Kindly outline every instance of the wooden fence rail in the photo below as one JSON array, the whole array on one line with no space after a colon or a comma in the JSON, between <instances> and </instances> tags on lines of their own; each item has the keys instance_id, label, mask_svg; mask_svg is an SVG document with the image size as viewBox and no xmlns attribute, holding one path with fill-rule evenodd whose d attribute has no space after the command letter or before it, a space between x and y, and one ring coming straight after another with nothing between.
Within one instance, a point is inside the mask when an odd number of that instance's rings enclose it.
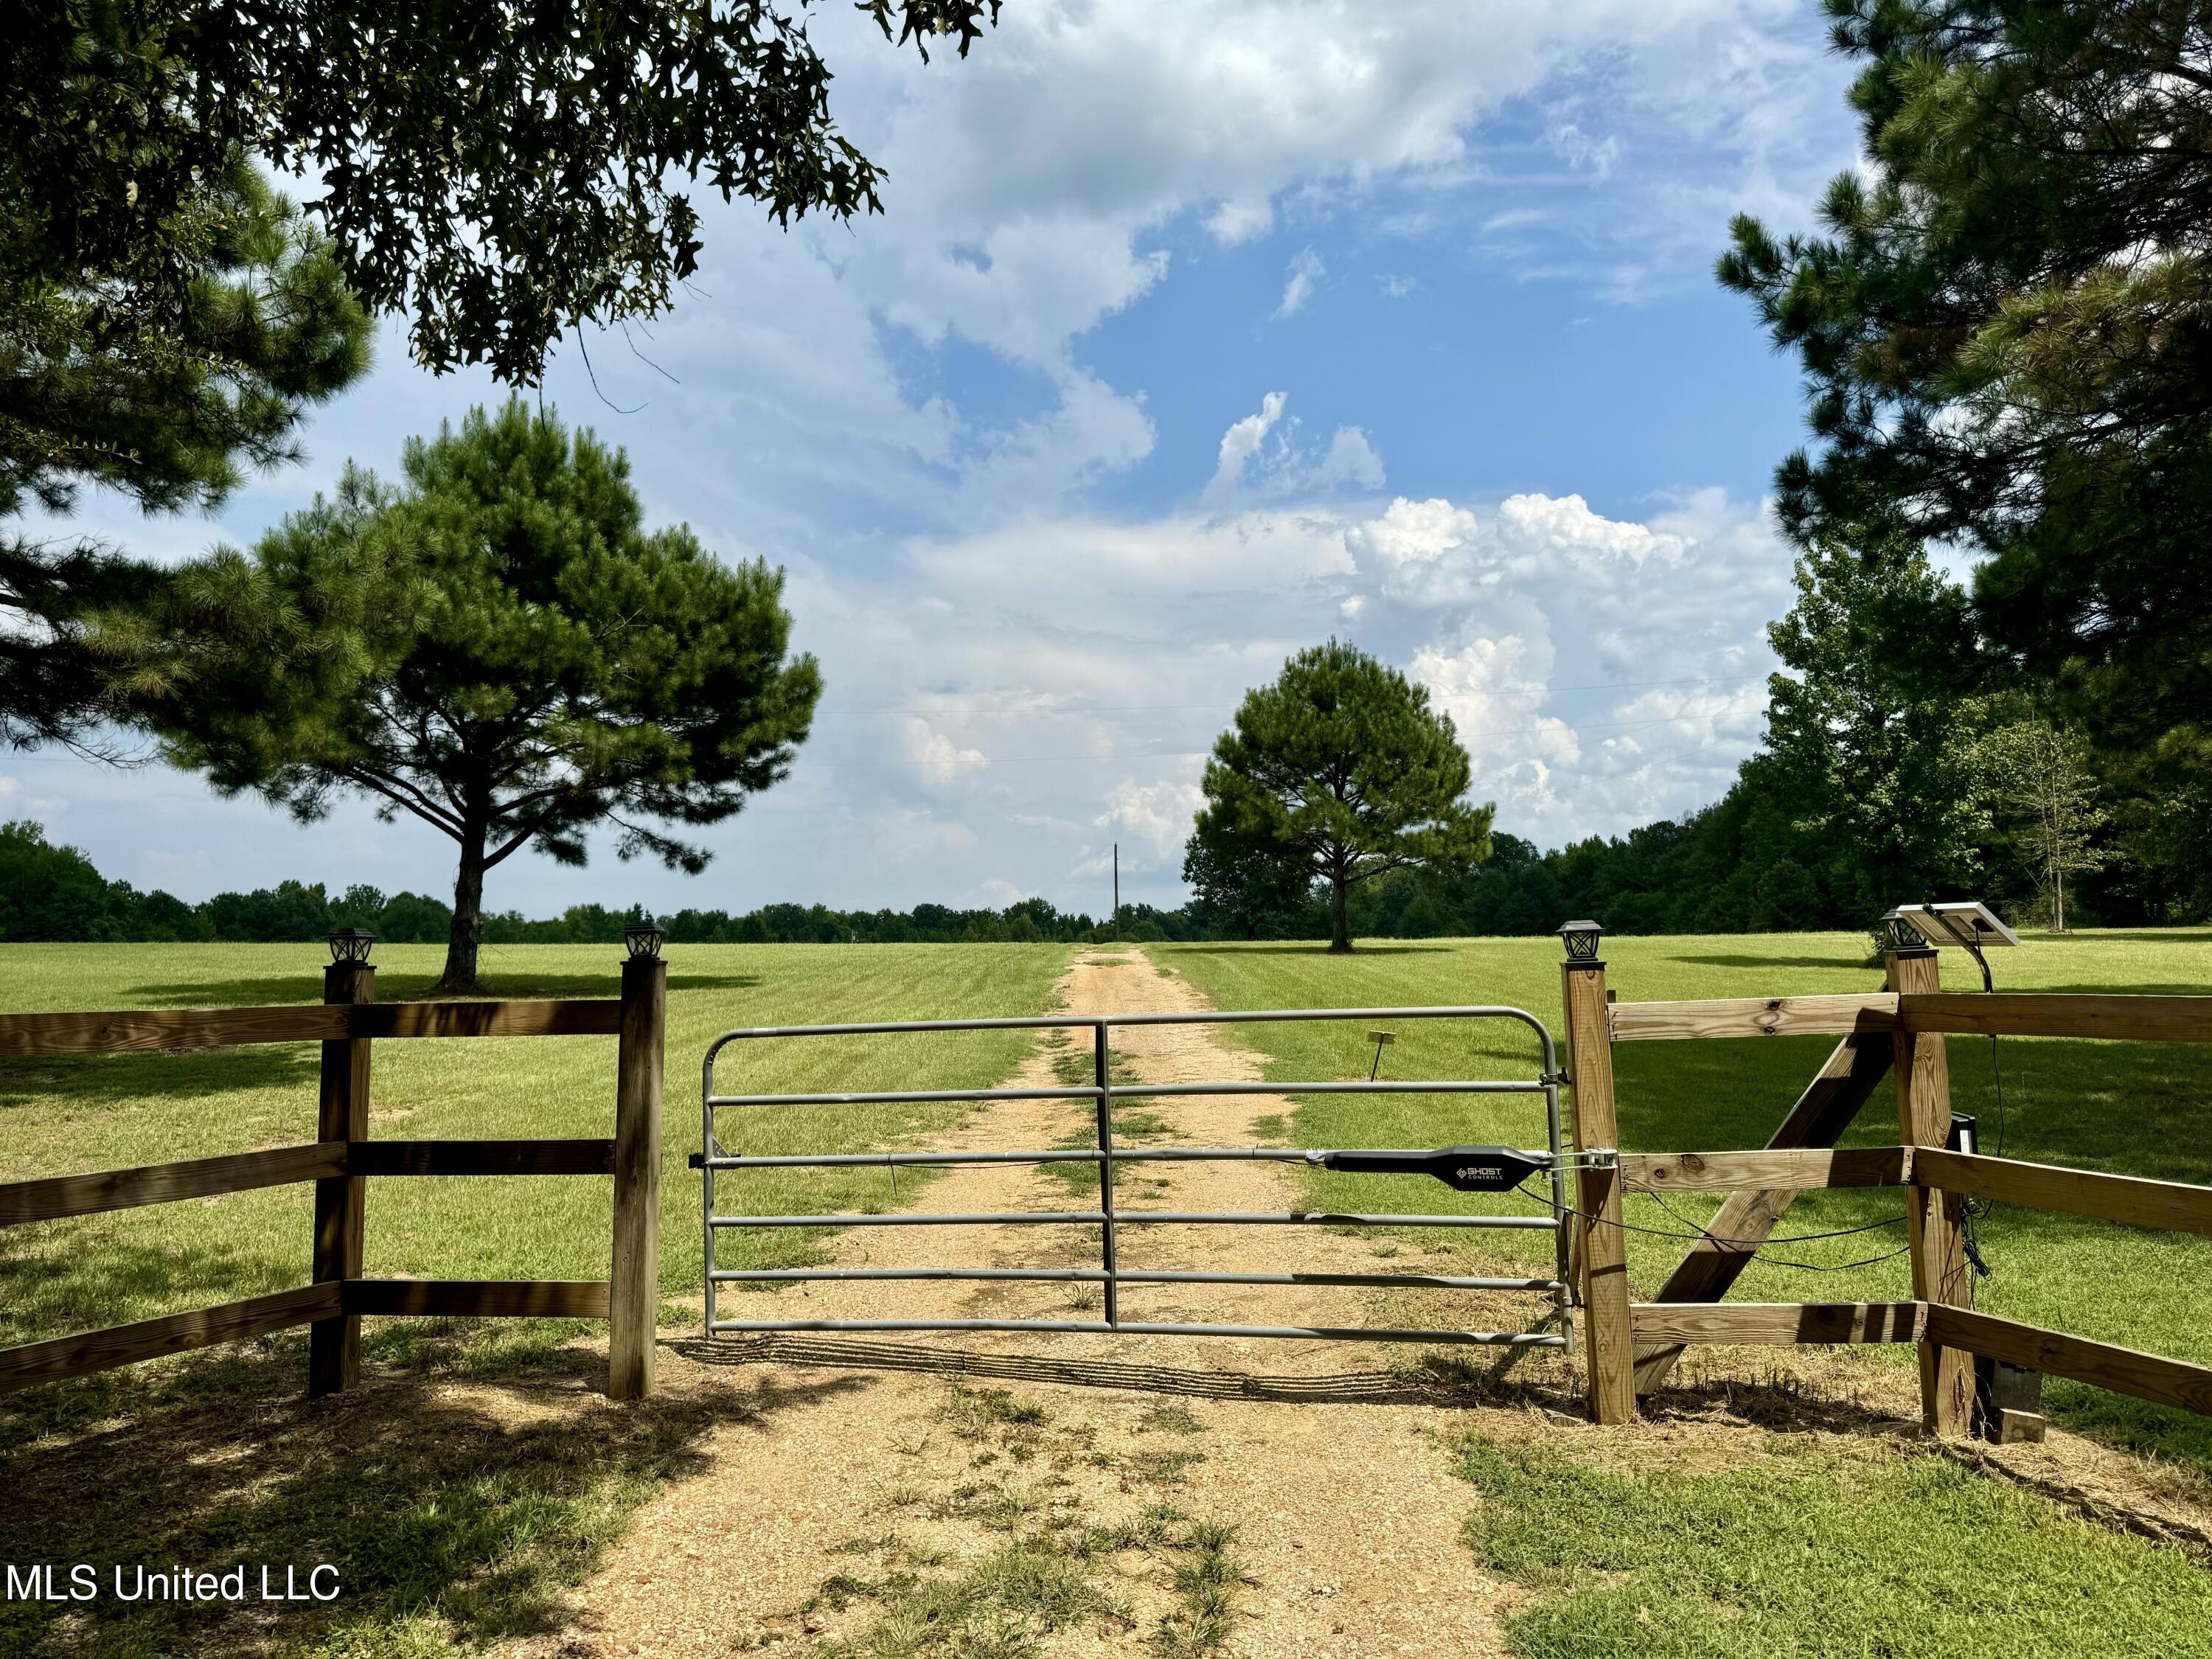
<instances>
[{"instance_id":1,"label":"wooden fence rail","mask_svg":"<svg viewBox=\"0 0 2212 1659\"><path fill-rule=\"evenodd\" d=\"M1623 1185L1632 1193L1662 1194L1678 1191L1895 1186L1906 1184L1917 1148L1893 1146L1869 1148L1798 1148L1695 1153L1620 1154Z\"/></svg>"},{"instance_id":2,"label":"wooden fence rail","mask_svg":"<svg viewBox=\"0 0 2212 1659\"><path fill-rule=\"evenodd\" d=\"M1871 1304L1637 1304L1632 1309L1638 1341L1683 1344L1777 1345L1898 1342L1917 1342L1923 1335L1926 1308L1918 1302Z\"/></svg>"},{"instance_id":3,"label":"wooden fence rail","mask_svg":"<svg viewBox=\"0 0 2212 1659\"><path fill-rule=\"evenodd\" d=\"M0 1226L16 1225L336 1176L345 1169L347 1147L343 1142L307 1144L103 1172L0 1183Z\"/></svg>"},{"instance_id":4,"label":"wooden fence rail","mask_svg":"<svg viewBox=\"0 0 2212 1659\"><path fill-rule=\"evenodd\" d=\"M1581 1121L1586 1097L1595 1093L1599 1133L1609 1134L1616 1118L1612 1066L1592 1070L1592 1007L1602 1006L1605 1042L1834 1034L1843 1040L1764 1150L1620 1154L1613 1193L1727 1192L1729 1197L1653 1301L1628 1304L1626 1324L1597 1304L1589 1265L1578 1269L1591 1401L1601 1422L1622 1420L1634 1410L1619 1380L1632 1372L1635 1395L1658 1387L1688 1345L1912 1342L1920 1347L1923 1419L1935 1432L1957 1435L1971 1429L1977 1355L2212 1415L2212 1369L1993 1316L1969 1309L1960 1210L1971 1197L2142 1227L2212 1236L2212 1188L1973 1155L1948 1147L1951 1111L1943 1037L1960 1034L2181 1042L2212 1042L2212 997L1942 993L1933 951L1902 950L1887 957L1888 989L1873 994L1644 1003L1610 1002L1601 961L1571 962L1565 1007L1577 1147L1602 1144ZM1915 1300L1892 1304L1722 1304L1800 1190L1877 1185L1905 1189ZM1885 1074L1898 1081L1899 1145L1840 1150L1836 1146ZM1577 1264L1614 1264L1623 1237L1616 1197L1609 1212L1585 1201L1573 1222Z\"/></svg>"},{"instance_id":5,"label":"wooden fence rail","mask_svg":"<svg viewBox=\"0 0 2212 1659\"><path fill-rule=\"evenodd\" d=\"M2027 993L1960 994L1937 993L1878 993L1613 1004L1607 1012L1613 1042L1697 1039L1901 1030L1929 1034L2022 1036L2179 1042L2212 1042L2212 996Z\"/></svg>"},{"instance_id":6,"label":"wooden fence rail","mask_svg":"<svg viewBox=\"0 0 2212 1659\"><path fill-rule=\"evenodd\" d=\"M1644 1003L1616 1003L1608 1007L1608 1023L1613 1042L1698 1039L1799 1035L1840 1035L1856 1031L1895 1030L1898 1021L1898 997L1882 993Z\"/></svg>"},{"instance_id":7,"label":"wooden fence rail","mask_svg":"<svg viewBox=\"0 0 2212 1659\"><path fill-rule=\"evenodd\" d=\"M180 1052L265 1043L344 1041L348 1039L618 1035L622 1000L603 999L382 1004L315 1004L240 1008L0 1014L0 1058L25 1058L119 1052Z\"/></svg>"},{"instance_id":8,"label":"wooden fence rail","mask_svg":"<svg viewBox=\"0 0 2212 1659\"><path fill-rule=\"evenodd\" d=\"M287 1184L316 1186L313 1284L293 1290L0 1350L0 1393L300 1326L310 1327L309 1394L339 1392L359 1380L359 1321L363 1316L565 1316L610 1322L610 1395L626 1400L653 1392L665 963L649 953L624 961L620 999L375 1004L373 968L364 962L337 962L326 970L324 1003L294 1006L0 1015L0 1058L203 1050L252 1043L315 1042L322 1046L316 1141L107 1172L0 1182L0 1227ZM373 1177L557 1175L614 1176L616 1205L606 1281L380 1280L364 1277L365 1182ZM373 1043L387 1038L605 1036L618 1037L615 1134L602 1139L375 1141L368 1134Z\"/></svg>"},{"instance_id":9,"label":"wooden fence rail","mask_svg":"<svg viewBox=\"0 0 2212 1659\"><path fill-rule=\"evenodd\" d=\"M1901 996L1899 1022L1906 1030L1932 1033L2082 1038L2169 1042L2212 1042L2212 996L2008 993L1965 994L1939 992Z\"/></svg>"}]
</instances>

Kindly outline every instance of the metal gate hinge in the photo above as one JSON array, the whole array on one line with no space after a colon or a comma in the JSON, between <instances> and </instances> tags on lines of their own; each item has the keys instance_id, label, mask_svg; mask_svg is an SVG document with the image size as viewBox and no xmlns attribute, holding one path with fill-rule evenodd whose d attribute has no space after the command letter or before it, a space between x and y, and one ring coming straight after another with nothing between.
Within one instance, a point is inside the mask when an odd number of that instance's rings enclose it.
<instances>
[{"instance_id":1,"label":"metal gate hinge","mask_svg":"<svg viewBox=\"0 0 2212 1659\"><path fill-rule=\"evenodd\" d=\"M1538 1081L1542 1085L1553 1086L1562 1086L1570 1085L1571 1080L1568 1071L1559 1071L1540 1073Z\"/></svg>"},{"instance_id":2,"label":"metal gate hinge","mask_svg":"<svg viewBox=\"0 0 2212 1659\"><path fill-rule=\"evenodd\" d=\"M1610 1170L1619 1169L1620 1154L1617 1150L1610 1148L1595 1148L1562 1153L1553 1162L1553 1167L1561 1170Z\"/></svg>"}]
</instances>

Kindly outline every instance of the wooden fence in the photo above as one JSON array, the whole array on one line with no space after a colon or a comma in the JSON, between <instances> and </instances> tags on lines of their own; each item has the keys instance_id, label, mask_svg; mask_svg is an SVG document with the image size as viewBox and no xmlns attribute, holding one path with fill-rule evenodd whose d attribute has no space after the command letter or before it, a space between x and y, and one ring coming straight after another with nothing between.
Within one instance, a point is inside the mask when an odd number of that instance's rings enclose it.
<instances>
[{"instance_id":1,"label":"wooden fence","mask_svg":"<svg viewBox=\"0 0 2212 1659\"><path fill-rule=\"evenodd\" d=\"M2150 1228L2212 1234L2212 1188L2103 1174L1946 1150L1952 1120L1945 1034L2037 1036L2179 1042L2212 1042L2212 997L1942 993L1933 950L1904 950L1887 957L1888 990L1877 994L1637 1004L1610 1000L1602 961L1569 961L1562 983L1577 1147L1619 1147L1611 1049L1621 1042L1822 1034L1842 1039L1763 1150L1620 1155L1617 1168L1583 1170L1573 1236L1594 1411L1601 1422L1626 1422L1690 1344L1917 1343L1925 1426L1940 1435L1961 1436L1973 1428L1975 1356L2084 1382L2200 1413L2212 1414L2212 1369L1971 1310L1960 1202L1968 1196ZM1905 1188L1914 1300L1886 1304L1723 1304L1723 1297L1802 1189L1875 1185ZM1626 1279L1623 1194L1726 1190L1726 1201L1650 1303L1632 1302ZM1846 1151L1835 1146L1886 1075L1895 1077L1899 1145Z\"/></svg>"},{"instance_id":2,"label":"wooden fence","mask_svg":"<svg viewBox=\"0 0 2212 1659\"><path fill-rule=\"evenodd\" d=\"M251 1008L0 1015L0 1058L203 1050L253 1043L320 1042L319 1139L310 1143L133 1169L0 1183L0 1227L296 1182L315 1184L312 1282L297 1289L0 1350L0 1392L304 1325L310 1328L309 1395L338 1393L359 1381L359 1321L363 1315L560 1316L611 1321L609 1395L627 1401L652 1392L658 1291L658 1212L666 964L653 954L624 962L619 999L375 1004L374 967L343 960L326 969L323 1004ZM615 1183L610 1279L592 1281L398 1280L363 1278L365 1182L371 1177L611 1175ZM613 1136L588 1139L374 1140L369 1138L372 1058L376 1041L402 1038L612 1036L619 1042Z\"/></svg>"},{"instance_id":3,"label":"wooden fence","mask_svg":"<svg viewBox=\"0 0 2212 1659\"><path fill-rule=\"evenodd\" d=\"M1612 1001L1601 960L1569 961L1562 981L1575 1146L1618 1150L1612 1048L1624 1042L1825 1034L1842 1040L1762 1150L1621 1154L1613 1165L1580 1168L1573 1243L1593 1407L1601 1422L1626 1422L1691 1344L1912 1342L1918 1345L1925 1423L1937 1433L1961 1435L1972 1426L1975 1355L2212 1415L2212 1369L1972 1311L1960 1206L1971 1196L2142 1226L2212 1235L2212 1189L1951 1152L1946 1033L2212 1042L2212 997L1942 994L1932 950L1891 954L1887 991L1873 994L1636 1004ZM0 1350L0 1392L302 1325L310 1327L309 1393L334 1394L357 1382L362 1315L562 1316L611 1321L609 1395L634 1399L653 1390L665 972L658 956L626 961L619 1000L376 1004L372 966L344 961L328 968L320 1006L0 1016L0 1058L217 1048L253 1042L320 1042L319 1138L311 1143L129 1170L0 1183L0 1227L301 1182L315 1184L312 1283L289 1291ZM363 1278L363 1185L370 1177L612 1175L615 1183L610 1278L604 1281L390 1280ZM619 1043L613 1136L587 1139L373 1140L368 1134L373 1045L384 1038L613 1036ZM1802 1189L1882 1185L1905 1190L1914 1299L1885 1304L1724 1304L1722 1300ZM1725 1190L1729 1197L1651 1302L1634 1303L1627 1287L1624 1194ZM1900 1140L1893 1146L1840 1150L1837 1142L1887 1076L1896 1085Z\"/></svg>"}]
</instances>

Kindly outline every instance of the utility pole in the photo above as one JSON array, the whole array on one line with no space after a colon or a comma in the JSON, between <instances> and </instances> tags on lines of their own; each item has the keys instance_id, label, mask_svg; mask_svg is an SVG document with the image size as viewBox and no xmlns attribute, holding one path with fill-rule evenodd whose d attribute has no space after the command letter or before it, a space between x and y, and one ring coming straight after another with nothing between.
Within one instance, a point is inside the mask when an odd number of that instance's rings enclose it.
<instances>
[{"instance_id":1,"label":"utility pole","mask_svg":"<svg viewBox=\"0 0 2212 1659\"><path fill-rule=\"evenodd\" d=\"M1118 877L1118 842L1113 844L1113 921L1114 939L1117 945L1120 941L1119 924L1120 921L1120 909Z\"/></svg>"}]
</instances>

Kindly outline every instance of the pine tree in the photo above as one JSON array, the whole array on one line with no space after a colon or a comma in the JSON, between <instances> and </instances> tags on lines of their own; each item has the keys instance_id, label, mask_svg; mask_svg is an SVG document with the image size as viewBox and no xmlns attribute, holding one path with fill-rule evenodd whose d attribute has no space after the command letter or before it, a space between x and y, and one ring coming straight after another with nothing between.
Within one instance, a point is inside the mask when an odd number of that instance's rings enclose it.
<instances>
[{"instance_id":1,"label":"pine tree","mask_svg":"<svg viewBox=\"0 0 2212 1659\"><path fill-rule=\"evenodd\" d=\"M87 538L38 540L3 521L31 505L66 514L88 483L121 492L150 514L216 507L246 474L297 458L296 428L308 408L356 379L368 367L368 318L343 281L332 246L234 155L153 226L163 246L160 257L65 246L23 185L19 157L0 156L0 743L85 742L88 727L125 714L131 696L191 672L198 638L185 611L167 608L165 653L150 652L151 617L173 599L162 572ZM109 216L127 221L139 210L126 204ZM157 299L153 290L173 281L180 291Z\"/></svg>"},{"instance_id":2,"label":"pine tree","mask_svg":"<svg viewBox=\"0 0 2212 1659\"><path fill-rule=\"evenodd\" d=\"M486 873L530 845L569 865L586 861L588 832L604 822L616 826L618 857L648 854L695 873L710 855L647 820L698 826L725 820L785 775L810 726L820 679L811 656L790 657L781 574L758 562L723 564L685 527L647 532L623 454L515 401L405 447L404 489L350 471L337 495L286 520L246 555L222 552L185 573L204 610L234 616L238 644L222 673L149 712L173 763L203 771L222 793L253 790L311 821L345 793L371 797L386 822L404 811L454 840L459 854L443 993L475 988Z\"/></svg>"},{"instance_id":3,"label":"pine tree","mask_svg":"<svg viewBox=\"0 0 2212 1659\"><path fill-rule=\"evenodd\" d=\"M1217 866L1248 860L1260 869L1239 878L1242 888L1275 891L1318 880L1330 887L1331 950L1351 950L1347 898L1351 887L1395 869L1419 867L1448 873L1465 870L1487 855L1494 806L1471 807L1462 799L1470 784L1470 764L1448 716L1431 709L1426 690L1352 646L1333 641L1291 657L1274 684L1248 691L1231 729L1218 738L1201 783L1207 802L1198 816L1193 843Z\"/></svg>"},{"instance_id":4,"label":"pine tree","mask_svg":"<svg viewBox=\"0 0 2212 1659\"><path fill-rule=\"evenodd\" d=\"M1825 235L1778 239L1749 216L1737 219L1720 280L1752 297L1773 338L1802 362L1814 449L1787 459L1778 473L1782 519L1803 544L1889 527L1979 554L1975 601L1984 657L2001 678L2017 664L2063 689L2105 751L2133 750L2175 791L2197 790L2212 773L2212 245L2204 235L2212 185L2212 38L2203 5L2185 0L1826 0L1838 49L1863 62L1850 97L1863 122L1865 166L1835 179L1821 206Z\"/></svg>"}]
</instances>

